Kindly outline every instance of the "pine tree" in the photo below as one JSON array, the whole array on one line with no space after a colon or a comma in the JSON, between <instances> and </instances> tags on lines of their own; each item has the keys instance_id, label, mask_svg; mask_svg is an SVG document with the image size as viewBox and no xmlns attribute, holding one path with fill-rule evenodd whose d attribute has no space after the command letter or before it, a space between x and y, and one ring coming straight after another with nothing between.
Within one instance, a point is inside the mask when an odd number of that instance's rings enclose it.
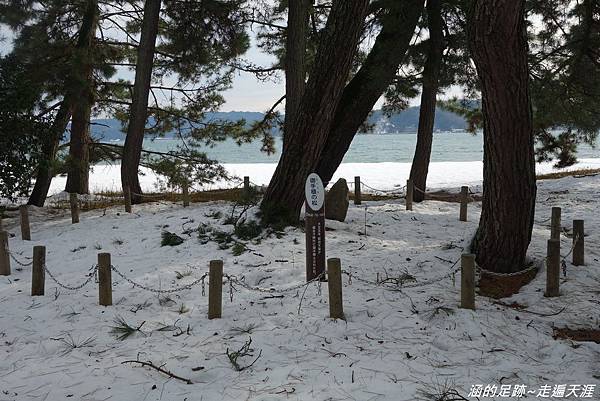
<instances>
[{"instance_id":1,"label":"pine tree","mask_svg":"<svg viewBox=\"0 0 600 401\"><path fill-rule=\"evenodd\" d=\"M437 101L437 96L440 84L440 75L443 61L444 41L444 22L442 18L441 0L429 0L426 7L427 13L427 22L429 33L429 37L422 76L422 89L416 147L410 173L410 177L416 190L414 194L414 201L419 202L423 200L427 177L433 139L433 133Z\"/></svg>"},{"instance_id":2,"label":"pine tree","mask_svg":"<svg viewBox=\"0 0 600 401\"><path fill-rule=\"evenodd\" d=\"M316 167L333 120L337 106L340 100L354 60L369 1L358 0L351 2L335 0L332 4L326 27L321 35L319 46L306 87L290 129L293 134L288 138L288 142L261 204L264 220L268 223L282 222L287 223L297 222L304 197L302 189L306 178Z\"/></svg>"},{"instance_id":3,"label":"pine tree","mask_svg":"<svg viewBox=\"0 0 600 401\"><path fill-rule=\"evenodd\" d=\"M517 272L523 268L533 226L536 194L533 123L529 85L528 51L524 0L476 0L470 22L470 46L481 84L484 133L483 199L481 216L477 233L472 246L478 264L488 270L503 273Z\"/></svg>"},{"instance_id":4,"label":"pine tree","mask_svg":"<svg viewBox=\"0 0 600 401\"><path fill-rule=\"evenodd\" d=\"M354 137L364 124L377 101L396 79L399 66L403 63L417 24L422 13L424 1L420 0L404 0L402 1L382 1L373 3L380 7L377 14L381 29L372 48L352 78L344 89L342 98L336 110L334 120L330 129L316 170L325 183L328 183L341 163Z\"/></svg>"}]
</instances>

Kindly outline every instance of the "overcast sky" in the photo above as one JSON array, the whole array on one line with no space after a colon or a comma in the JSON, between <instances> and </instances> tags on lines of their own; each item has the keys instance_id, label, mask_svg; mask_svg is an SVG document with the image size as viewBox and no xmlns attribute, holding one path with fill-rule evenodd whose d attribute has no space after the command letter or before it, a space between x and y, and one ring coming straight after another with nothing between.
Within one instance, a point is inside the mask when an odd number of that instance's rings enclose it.
<instances>
[{"instance_id":1,"label":"overcast sky","mask_svg":"<svg viewBox=\"0 0 600 401\"><path fill-rule=\"evenodd\" d=\"M224 92L223 95L226 101L221 108L222 111L247 111L266 112L285 92L285 82L283 73L280 74L279 79L264 81L258 81L253 74L241 72L237 72L234 78L232 88ZM244 57L254 64L266 67L272 65L275 60L272 56L264 54L253 44L248 52ZM10 49L10 32L0 26L0 36L5 39L0 44L0 54L6 54ZM120 78L133 80L133 72L129 71L118 74ZM411 101L411 105L418 105L420 99L416 98ZM381 100L376 104L375 108L381 107Z\"/></svg>"}]
</instances>

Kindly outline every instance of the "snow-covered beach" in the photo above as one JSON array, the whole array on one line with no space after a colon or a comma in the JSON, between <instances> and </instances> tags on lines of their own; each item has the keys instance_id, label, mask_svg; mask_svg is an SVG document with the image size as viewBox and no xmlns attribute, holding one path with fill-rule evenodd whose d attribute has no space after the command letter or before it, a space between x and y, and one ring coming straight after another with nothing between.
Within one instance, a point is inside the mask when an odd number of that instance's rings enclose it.
<instances>
[{"instance_id":1,"label":"snow-covered beach","mask_svg":"<svg viewBox=\"0 0 600 401\"><path fill-rule=\"evenodd\" d=\"M574 219L585 219L586 266L574 267L566 257L566 276L561 277L561 297L544 298L545 268L541 268L536 278L502 305L492 299L478 296L475 311L459 309L460 273L452 274L476 230L481 203L469 204L469 222L458 222L458 204L430 201L414 205L414 211L407 213L402 200L371 202L361 206L351 205L346 223L327 221L327 257L339 257L347 274L343 276L343 293L346 321L329 319L327 282L285 292L249 291L234 283L232 301L228 282L224 286L222 319L207 320L207 297L202 295L202 284L176 293L162 295L136 288L113 272L113 307L98 307L98 288L93 281L79 291L65 290L46 275L46 296L30 297L31 270L14 262L12 276L0 278L0 400L9 400L351 400L416 400L452 391L467 399L472 386L525 386L532 399L547 386L579 386L599 384L600 347L595 343L553 339L553 327L599 328L600 241L597 191L599 176L540 181L530 257L540 262L545 255L551 206L563 207L562 255L568 254L572 241L568 236ZM166 289L191 283L207 272L209 260L222 259L226 273L256 288L286 290L304 282L304 233L298 228L288 228L280 239L274 235L245 243L249 250L238 256L212 241L202 245L195 232L187 235L185 230L203 225L227 232L233 227L222 223L233 207L228 202L210 202L182 208L180 204L143 204L130 216L117 207L83 213L80 224L72 225L66 211L44 219L32 212L32 242L22 241L14 220L5 221L13 234L9 246L16 259L27 262L34 244L47 246L46 266L59 281L73 286L84 281L99 252L111 252L113 265L127 277L148 287ZM446 165L432 168L432 182L444 187L444 176L453 177L452 186L470 182L468 172L459 177ZM255 365L238 373L225 354L242 346L251 338L254 353L239 360L241 366ZM374 186L401 184L404 178L395 166L385 166L388 174L369 177ZM110 330L118 316L141 331L120 342ZM194 383L190 385L149 368L122 363L129 360L148 361ZM160 247L162 230L174 232L186 240L176 247ZM377 277L408 278L405 288L373 284ZM366 170L344 165L343 174L369 176ZM231 170L260 182L259 170Z\"/></svg>"},{"instance_id":2,"label":"snow-covered beach","mask_svg":"<svg viewBox=\"0 0 600 401\"><path fill-rule=\"evenodd\" d=\"M385 190L391 190L404 186L409 175L411 164L406 163L385 162L385 163L342 163L333 178L333 183L339 178L344 178L350 183L354 182L354 176L360 176L362 182L374 188ZM429 188L448 188L459 187L463 185L476 186L481 185L483 165L482 161L472 161L468 162L435 162L429 165L428 184ZM120 165L114 165L99 165L94 167L90 174L90 191L95 192L110 191L121 192ZM272 163L236 164L224 164L230 175L239 177L248 176L255 185L268 185L276 166ZM556 170L550 162L536 164L536 173L542 174L560 171L590 168L595 169L600 168L600 158L583 158L575 165L566 169ZM140 184L143 190L148 192L156 191L157 176L149 169L141 168ZM56 177L52 182L50 193L55 194L64 190L66 177ZM219 182L201 189L227 188L237 185L230 182ZM368 186L365 191L369 190Z\"/></svg>"}]
</instances>

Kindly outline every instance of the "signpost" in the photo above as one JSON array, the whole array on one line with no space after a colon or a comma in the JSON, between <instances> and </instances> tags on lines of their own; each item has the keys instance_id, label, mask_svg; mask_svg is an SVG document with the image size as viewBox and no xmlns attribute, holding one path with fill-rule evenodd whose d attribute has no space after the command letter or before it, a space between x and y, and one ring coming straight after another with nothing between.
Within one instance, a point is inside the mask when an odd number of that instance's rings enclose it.
<instances>
[{"instance_id":1,"label":"signpost","mask_svg":"<svg viewBox=\"0 0 600 401\"><path fill-rule=\"evenodd\" d=\"M325 191L321 178L315 173L311 173L306 180L305 189L305 223L306 245L306 275L307 281L312 280L324 272L326 263L325 252L325 214L324 205Z\"/></svg>"}]
</instances>

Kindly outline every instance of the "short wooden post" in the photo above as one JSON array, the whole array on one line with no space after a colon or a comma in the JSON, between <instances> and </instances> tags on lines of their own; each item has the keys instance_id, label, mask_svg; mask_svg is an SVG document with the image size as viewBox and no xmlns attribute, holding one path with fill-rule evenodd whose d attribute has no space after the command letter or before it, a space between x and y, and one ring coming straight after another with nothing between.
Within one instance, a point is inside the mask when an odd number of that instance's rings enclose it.
<instances>
[{"instance_id":1,"label":"short wooden post","mask_svg":"<svg viewBox=\"0 0 600 401\"><path fill-rule=\"evenodd\" d=\"M6 231L0 231L0 276L8 276L11 274L10 259L9 253L8 234Z\"/></svg>"},{"instance_id":2,"label":"short wooden post","mask_svg":"<svg viewBox=\"0 0 600 401\"><path fill-rule=\"evenodd\" d=\"M475 309L475 254L463 254L461 257L461 308L468 309Z\"/></svg>"},{"instance_id":3,"label":"short wooden post","mask_svg":"<svg viewBox=\"0 0 600 401\"><path fill-rule=\"evenodd\" d=\"M20 219L22 239L25 240L31 240L31 236L29 219L29 215L28 213L29 209L28 205L23 205L19 207L20 215Z\"/></svg>"},{"instance_id":4,"label":"short wooden post","mask_svg":"<svg viewBox=\"0 0 600 401\"><path fill-rule=\"evenodd\" d=\"M330 318L335 319L344 319L342 289L342 283L341 262L339 258L330 258L327 262L327 271L329 295L329 300Z\"/></svg>"},{"instance_id":5,"label":"short wooden post","mask_svg":"<svg viewBox=\"0 0 600 401\"><path fill-rule=\"evenodd\" d=\"M248 176L244 176L243 190L244 196L249 196L250 194L250 177Z\"/></svg>"},{"instance_id":6,"label":"short wooden post","mask_svg":"<svg viewBox=\"0 0 600 401\"><path fill-rule=\"evenodd\" d=\"M406 210L412 211L413 201L414 187L412 179L408 179L407 181L406 188Z\"/></svg>"},{"instance_id":7,"label":"short wooden post","mask_svg":"<svg viewBox=\"0 0 600 401\"><path fill-rule=\"evenodd\" d=\"M221 318L222 314L222 289L223 267L223 261L219 260L211 260L209 267L209 292L208 319Z\"/></svg>"},{"instance_id":8,"label":"short wooden post","mask_svg":"<svg viewBox=\"0 0 600 401\"><path fill-rule=\"evenodd\" d=\"M132 213L132 207L131 192L130 187L126 186L123 188L125 207L125 211L128 213Z\"/></svg>"},{"instance_id":9,"label":"short wooden post","mask_svg":"<svg viewBox=\"0 0 600 401\"><path fill-rule=\"evenodd\" d=\"M98 256L98 264L99 296L99 305L106 306L112 305L112 284L111 261L111 257L110 253L99 253Z\"/></svg>"},{"instance_id":10,"label":"short wooden post","mask_svg":"<svg viewBox=\"0 0 600 401\"><path fill-rule=\"evenodd\" d=\"M354 202L355 205L361 205L362 201L361 196L361 183L360 176L355 176L354 185L355 189Z\"/></svg>"},{"instance_id":11,"label":"short wooden post","mask_svg":"<svg viewBox=\"0 0 600 401\"><path fill-rule=\"evenodd\" d=\"M560 240L556 239L551 239L547 241L546 275L546 291L544 295L547 297L555 297L559 296L560 265Z\"/></svg>"},{"instance_id":12,"label":"short wooden post","mask_svg":"<svg viewBox=\"0 0 600 401\"><path fill-rule=\"evenodd\" d=\"M71 193L69 194L70 202L71 214L72 220L72 224L76 224L80 221L79 217L80 211L78 198L78 194L76 193Z\"/></svg>"},{"instance_id":13,"label":"short wooden post","mask_svg":"<svg viewBox=\"0 0 600 401\"><path fill-rule=\"evenodd\" d=\"M561 208L559 207L552 207L551 214L551 234L550 238L560 240L561 228Z\"/></svg>"},{"instance_id":14,"label":"short wooden post","mask_svg":"<svg viewBox=\"0 0 600 401\"><path fill-rule=\"evenodd\" d=\"M584 251L584 220L573 220L573 254L572 261L573 265L578 266L585 264Z\"/></svg>"},{"instance_id":15,"label":"short wooden post","mask_svg":"<svg viewBox=\"0 0 600 401\"><path fill-rule=\"evenodd\" d=\"M31 296L43 296L45 289L45 272L46 254L46 250L45 246L33 246L32 283Z\"/></svg>"},{"instance_id":16,"label":"short wooden post","mask_svg":"<svg viewBox=\"0 0 600 401\"><path fill-rule=\"evenodd\" d=\"M189 190L188 182L185 182L182 187L183 199L183 207L189 207L190 203Z\"/></svg>"},{"instance_id":17,"label":"short wooden post","mask_svg":"<svg viewBox=\"0 0 600 401\"><path fill-rule=\"evenodd\" d=\"M467 221L468 202L469 192L469 187L467 186L462 186L461 188L460 203L460 215L459 217L460 221L465 222Z\"/></svg>"}]
</instances>

